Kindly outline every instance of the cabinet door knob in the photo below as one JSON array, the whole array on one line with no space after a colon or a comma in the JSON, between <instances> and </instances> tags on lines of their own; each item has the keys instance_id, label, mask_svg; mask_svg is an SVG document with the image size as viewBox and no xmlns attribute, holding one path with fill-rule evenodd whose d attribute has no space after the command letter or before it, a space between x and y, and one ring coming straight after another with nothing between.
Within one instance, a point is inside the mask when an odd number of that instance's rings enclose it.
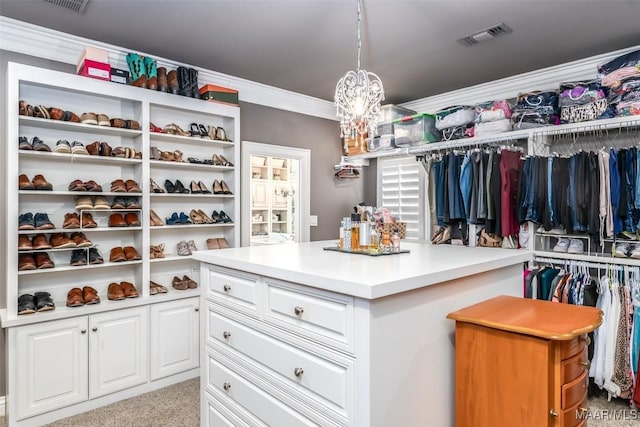
<instances>
[{"instance_id":1,"label":"cabinet door knob","mask_svg":"<svg viewBox=\"0 0 640 427\"><path fill-rule=\"evenodd\" d=\"M93 327L92 330L93 332L97 332L98 328L97 327Z\"/></svg>"},{"instance_id":2,"label":"cabinet door knob","mask_svg":"<svg viewBox=\"0 0 640 427\"><path fill-rule=\"evenodd\" d=\"M224 292L228 293L231 289L231 286L229 285L224 285L223 288Z\"/></svg>"},{"instance_id":3,"label":"cabinet door knob","mask_svg":"<svg viewBox=\"0 0 640 427\"><path fill-rule=\"evenodd\" d=\"M199 307L195 307L194 310L195 312L199 312Z\"/></svg>"},{"instance_id":4,"label":"cabinet door knob","mask_svg":"<svg viewBox=\"0 0 640 427\"><path fill-rule=\"evenodd\" d=\"M294 374L296 377L300 377L302 376L304 372L302 368L295 368L294 370Z\"/></svg>"},{"instance_id":5,"label":"cabinet door knob","mask_svg":"<svg viewBox=\"0 0 640 427\"><path fill-rule=\"evenodd\" d=\"M224 331L223 334L224 339L228 339L231 335L232 334L228 331Z\"/></svg>"},{"instance_id":6,"label":"cabinet door knob","mask_svg":"<svg viewBox=\"0 0 640 427\"><path fill-rule=\"evenodd\" d=\"M588 412L588 408L583 407L579 407L578 410L581 414L584 414Z\"/></svg>"},{"instance_id":7,"label":"cabinet door knob","mask_svg":"<svg viewBox=\"0 0 640 427\"><path fill-rule=\"evenodd\" d=\"M81 332L81 334L86 334L87 330L86 329L82 329Z\"/></svg>"},{"instance_id":8,"label":"cabinet door knob","mask_svg":"<svg viewBox=\"0 0 640 427\"><path fill-rule=\"evenodd\" d=\"M226 391L227 391L231 388L231 384L227 382L226 381L223 385L223 389Z\"/></svg>"},{"instance_id":9,"label":"cabinet door knob","mask_svg":"<svg viewBox=\"0 0 640 427\"><path fill-rule=\"evenodd\" d=\"M301 306L296 306L294 309L295 314L299 316L304 312L304 308Z\"/></svg>"},{"instance_id":10,"label":"cabinet door knob","mask_svg":"<svg viewBox=\"0 0 640 427\"><path fill-rule=\"evenodd\" d=\"M558 413L553 410L555 409L551 409L550 411L550 415L554 417L558 417L559 415Z\"/></svg>"},{"instance_id":11,"label":"cabinet door knob","mask_svg":"<svg viewBox=\"0 0 640 427\"><path fill-rule=\"evenodd\" d=\"M586 367L588 370L590 367L590 361L588 360L586 361L584 361L580 362L580 365L582 365Z\"/></svg>"}]
</instances>

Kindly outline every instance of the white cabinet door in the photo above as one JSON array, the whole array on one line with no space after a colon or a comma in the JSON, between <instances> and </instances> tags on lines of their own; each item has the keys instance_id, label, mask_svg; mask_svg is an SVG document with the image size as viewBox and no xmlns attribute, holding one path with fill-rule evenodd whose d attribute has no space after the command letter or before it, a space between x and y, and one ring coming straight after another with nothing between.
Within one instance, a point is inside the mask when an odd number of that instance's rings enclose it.
<instances>
[{"instance_id":1,"label":"white cabinet door","mask_svg":"<svg viewBox=\"0 0 640 427\"><path fill-rule=\"evenodd\" d=\"M144 383L148 381L148 307L139 307L124 310L120 310L92 315L89 320L89 348L90 358L89 365L90 376L89 380L90 398L97 397Z\"/></svg>"},{"instance_id":2,"label":"white cabinet door","mask_svg":"<svg viewBox=\"0 0 640 427\"><path fill-rule=\"evenodd\" d=\"M88 396L88 368L87 317L79 317L30 325L17 328L17 383L17 418L21 419L53 410L86 400Z\"/></svg>"},{"instance_id":3,"label":"white cabinet door","mask_svg":"<svg viewBox=\"0 0 640 427\"><path fill-rule=\"evenodd\" d=\"M185 299L152 305L151 308L150 319L151 325L151 379L153 380L182 372L199 367L199 297Z\"/></svg>"},{"instance_id":4,"label":"white cabinet door","mask_svg":"<svg viewBox=\"0 0 640 427\"><path fill-rule=\"evenodd\" d=\"M268 186L267 182L252 182L252 207L267 207L269 203L268 195L268 190L269 186Z\"/></svg>"}]
</instances>

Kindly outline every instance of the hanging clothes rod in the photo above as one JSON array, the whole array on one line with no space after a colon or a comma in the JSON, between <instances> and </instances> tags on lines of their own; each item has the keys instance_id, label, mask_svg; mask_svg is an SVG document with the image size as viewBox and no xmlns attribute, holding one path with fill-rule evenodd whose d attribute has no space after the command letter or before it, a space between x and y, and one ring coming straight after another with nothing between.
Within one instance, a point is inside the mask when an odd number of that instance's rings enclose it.
<instances>
[{"instance_id":1,"label":"hanging clothes rod","mask_svg":"<svg viewBox=\"0 0 640 427\"><path fill-rule=\"evenodd\" d=\"M625 268L629 269L640 268L640 266L630 266L625 264L607 263L600 263L588 261L573 260L567 259L548 258L536 256L534 258L534 262L539 263L543 263L557 265L565 265L569 266L570 265L585 266L589 268L606 269L613 269L621 271L625 269Z\"/></svg>"}]
</instances>

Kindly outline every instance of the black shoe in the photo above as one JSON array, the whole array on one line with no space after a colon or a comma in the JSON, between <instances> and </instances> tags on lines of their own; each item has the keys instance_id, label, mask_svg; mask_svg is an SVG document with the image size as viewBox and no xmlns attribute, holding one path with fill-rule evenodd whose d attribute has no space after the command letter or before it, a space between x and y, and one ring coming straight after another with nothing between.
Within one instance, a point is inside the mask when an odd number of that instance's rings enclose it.
<instances>
[{"instance_id":1,"label":"black shoe","mask_svg":"<svg viewBox=\"0 0 640 427\"><path fill-rule=\"evenodd\" d=\"M220 215L215 209L212 213L211 218L213 219L214 223L220 223L224 222L223 218Z\"/></svg>"},{"instance_id":2,"label":"black shoe","mask_svg":"<svg viewBox=\"0 0 640 427\"><path fill-rule=\"evenodd\" d=\"M94 247L89 249L89 264L103 264L104 260L102 256L97 248Z\"/></svg>"},{"instance_id":3,"label":"black shoe","mask_svg":"<svg viewBox=\"0 0 640 427\"><path fill-rule=\"evenodd\" d=\"M223 211L221 209L219 216L220 214L220 217L224 223L229 223L233 222L229 216Z\"/></svg>"},{"instance_id":4,"label":"black shoe","mask_svg":"<svg viewBox=\"0 0 640 427\"><path fill-rule=\"evenodd\" d=\"M172 193L176 192L176 188L172 182L168 180L165 180L164 184L165 190L166 188L167 193Z\"/></svg>"},{"instance_id":5,"label":"black shoe","mask_svg":"<svg viewBox=\"0 0 640 427\"><path fill-rule=\"evenodd\" d=\"M177 77L179 89L178 90L178 95L186 96L191 97L191 90L189 75L189 70L186 68L181 66L177 68Z\"/></svg>"},{"instance_id":6,"label":"black shoe","mask_svg":"<svg viewBox=\"0 0 640 427\"><path fill-rule=\"evenodd\" d=\"M34 217L35 216L31 213L25 213L19 215L19 230L35 230L36 228Z\"/></svg>"},{"instance_id":7,"label":"black shoe","mask_svg":"<svg viewBox=\"0 0 640 427\"><path fill-rule=\"evenodd\" d=\"M35 306L37 312L55 310L55 305L53 301L49 292L34 292L33 302Z\"/></svg>"},{"instance_id":8,"label":"black shoe","mask_svg":"<svg viewBox=\"0 0 640 427\"><path fill-rule=\"evenodd\" d=\"M36 308L32 294L23 294L18 297L18 308L17 313L18 315L36 313Z\"/></svg>"},{"instance_id":9,"label":"black shoe","mask_svg":"<svg viewBox=\"0 0 640 427\"><path fill-rule=\"evenodd\" d=\"M115 197L111 206L112 209L124 209L127 207L126 204L126 199L123 197Z\"/></svg>"},{"instance_id":10,"label":"black shoe","mask_svg":"<svg viewBox=\"0 0 640 427\"><path fill-rule=\"evenodd\" d=\"M53 223L50 220L47 213L36 213L34 219L35 217L35 225L36 229L54 229L55 227Z\"/></svg>"},{"instance_id":11,"label":"black shoe","mask_svg":"<svg viewBox=\"0 0 640 427\"><path fill-rule=\"evenodd\" d=\"M192 68L188 68L189 76L189 80L191 91L192 92L186 96L190 96L194 98L199 98L198 77L198 71Z\"/></svg>"},{"instance_id":12,"label":"black shoe","mask_svg":"<svg viewBox=\"0 0 640 427\"><path fill-rule=\"evenodd\" d=\"M20 136L19 139L19 149L22 150L33 150L33 147L26 137L22 136Z\"/></svg>"},{"instance_id":13,"label":"black shoe","mask_svg":"<svg viewBox=\"0 0 640 427\"><path fill-rule=\"evenodd\" d=\"M87 265L87 250L83 249L77 249L72 251L71 256L70 265L73 266L83 266Z\"/></svg>"},{"instance_id":14,"label":"black shoe","mask_svg":"<svg viewBox=\"0 0 640 427\"><path fill-rule=\"evenodd\" d=\"M184 187L180 180L176 180L175 187L175 192L177 193L181 193L186 194L190 193L190 191Z\"/></svg>"},{"instance_id":15,"label":"black shoe","mask_svg":"<svg viewBox=\"0 0 640 427\"><path fill-rule=\"evenodd\" d=\"M141 209L141 205L140 205L138 197L127 197L125 198L126 208L129 209Z\"/></svg>"}]
</instances>

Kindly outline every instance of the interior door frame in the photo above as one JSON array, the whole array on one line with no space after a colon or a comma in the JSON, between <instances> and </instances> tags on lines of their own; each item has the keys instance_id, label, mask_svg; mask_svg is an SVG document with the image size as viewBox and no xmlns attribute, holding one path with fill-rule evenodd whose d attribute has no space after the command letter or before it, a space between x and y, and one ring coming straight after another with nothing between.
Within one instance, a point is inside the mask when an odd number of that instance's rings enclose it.
<instances>
[{"instance_id":1,"label":"interior door frame","mask_svg":"<svg viewBox=\"0 0 640 427\"><path fill-rule=\"evenodd\" d=\"M298 188L295 189L298 196L298 203L299 230L298 242L308 242L310 238L310 157L312 152L308 149L304 149L242 140L241 152L241 246L250 246L251 230L251 155L294 159L299 161L299 177Z\"/></svg>"}]
</instances>

